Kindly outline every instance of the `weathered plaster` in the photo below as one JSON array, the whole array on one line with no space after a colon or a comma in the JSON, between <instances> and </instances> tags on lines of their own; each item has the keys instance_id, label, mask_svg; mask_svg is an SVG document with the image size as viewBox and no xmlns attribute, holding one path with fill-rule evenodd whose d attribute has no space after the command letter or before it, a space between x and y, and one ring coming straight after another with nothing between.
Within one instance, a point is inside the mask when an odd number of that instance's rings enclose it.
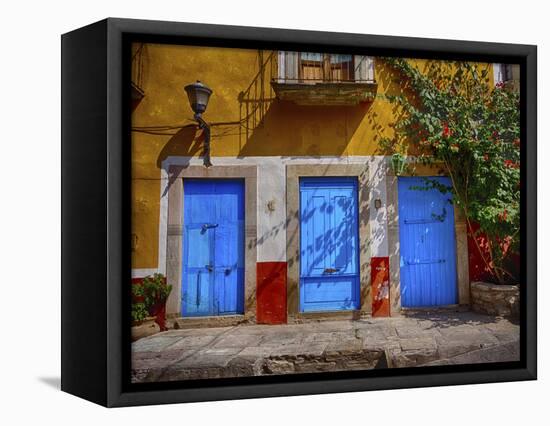
<instances>
[{"instance_id":1,"label":"weathered plaster","mask_svg":"<svg viewBox=\"0 0 550 426\"><path fill-rule=\"evenodd\" d=\"M391 168L388 165L387 170L386 184L387 192L387 229L388 251L390 270L390 315L394 316L398 316L401 311L400 267L400 251L399 228L398 188L396 176L392 174Z\"/></svg>"},{"instance_id":2,"label":"weathered plaster","mask_svg":"<svg viewBox=\"0 0 550 426\"><path fill-rule=\"evenodd\" d=\"M258 209L257 213L258 227L258 261L263 262L286 261L286 256L284 231L286 224L285 191L285 167L283 161L279 158L268 157L263 160L258 162Z\"/></svg>"},{"instance_id":3,"label":"weathered plaster","mask_svg":"<svg viewBox=\"0 0 550 426\"><path fill-rule=\"evenodd\" d=\"M384 156L373 156L368 158L367 162L370 176L368 185L371 201L370 215L371 227L371 233L370 242L371 252L373 257L388 257L387 220L387 201L386 178L386 162ZM379 209L375 208L374 203L377 198L381 201L381 205Z\"/></svg>"},{"instance_id":4,"label":"weathered plaster","mask_svg":"<svg viewBox=\"0 0 550 426\"><path fill-rule=\"evenodd\" d=\"M286 166L294 164L322 165L331 164L367 164L369 172L368 187L371 194L371 205L377 198L381 199L382 205L378 211L373 206L370 210L370 240L372 256L384 257L388 255L386 225L386 208L385 161L383 156L357 156L353 157L320 157L316 158L306 157L248 157L244 158L218 157L213 158L213 169L222 166L257 166L258 189L257 194L257 258L258 262L286 261ZM182 157L169 157L162 163L163 177L160 181L159 227L158 240L158 268L132 269L132 277L138 278L158 272L165 273L167 261L166 256L167 238L168 206L169 170L173 165L182 167L190 165L202 167L202 160L198 158ZM271 202L272 210L267 206Z\"/></svg>"}]
</instances>

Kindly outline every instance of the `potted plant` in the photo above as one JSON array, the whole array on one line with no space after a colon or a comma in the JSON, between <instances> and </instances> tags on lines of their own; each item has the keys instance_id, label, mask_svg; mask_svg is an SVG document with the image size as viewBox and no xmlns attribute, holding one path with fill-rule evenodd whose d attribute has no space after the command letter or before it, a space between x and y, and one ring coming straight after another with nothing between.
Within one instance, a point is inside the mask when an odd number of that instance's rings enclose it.
<instances>
[{"instance_id":1,"label":"potted plant","mask_svg":"<svg viewBox=\"0 0 550 426\"><path fill-rule=\"evenodd\" d=\"M141 297L149 315L156 317L156 322L159 326L161 331L166 331L166 301L172 289L172 286L167 284L165 276L162 274L156 273L152 276L146 276L140 284L136 285L137 295Z\"/></svg>"}]
</instances>

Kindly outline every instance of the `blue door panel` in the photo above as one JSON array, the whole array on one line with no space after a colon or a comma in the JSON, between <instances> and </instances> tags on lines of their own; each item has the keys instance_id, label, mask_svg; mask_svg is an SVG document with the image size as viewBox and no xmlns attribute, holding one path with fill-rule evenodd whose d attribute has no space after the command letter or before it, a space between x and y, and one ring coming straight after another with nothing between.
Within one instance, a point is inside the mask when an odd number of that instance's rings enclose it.
<instances>
[{"instance_id":1,"label":"blue door panel","mask_svg":"<svg viewBox=\"0 0 550 426\"><path fill-rule=\"evenodd\" d=\"M211 306L210 302L212 291L212 283L208 275L207 265L211 264L212 252L211 247L212 237L211 233L203 232L201 227L196 225L191 225L186 228L187 237L185 243L184 252L187 253L186 274L185 298L187 311L188 315L207 315L211 310ZM189 242L192 242L193 249L189 251Z\"/></svg>"},{"instance_id":2,"label":"blue door panel","mask_svg":"<svg viewBox=\"0 0 550 426\"><path fill-rule=\"evenodd\" d=\"M357 272L357 258L356 254L357 230L356 210L355 195L356 188L348 188L350 189L337 191L331 189L332 204L333 208L332 221L332 227L334 235L334 250L331 251L331 263L343 274L353 274Z\"/></svg>"},{"instance_id":3,"label":"blue door panel","mask_svg":"<svg viewBox=\"0 0 550 426\"><path fill-rule=\"evenodd\" d=\"M357 299L358 278L354 276L348 277L334 277L329 280L322 277L302 279L301 294L302 305L305 312L320 311L352 310L358 308Z\"/></svg>"},{"instance_id":4,"label":"blue door panel","mask_svg":"<svg viewBox=\"0 0 550 426\"><path fill-rule=\"evenodd\" d=\"M187 267L192 268L201 268L210 263L211 261L211 251L212 233L204 232L201 226L191 225L186 227L188 241L193 241L193 250L187 251L188 254L187 259Z\"/></svg>"},{"instance_id":5,"label":"blue door panel","mask_svg":"<svg viewBox=\"0 0 550 426\"><path fill-rule=\"evenodd\" d=\"M358 242L357 201L357 181L353 178L302 178L300 183L300 308L302 312L321 311L350 310L359 308Z\"/></svg>"},{"instance_id":6,"label":"blue door panel","mask_svg":"<svg viewBox=\"0 0 550 426\"><path fill-rule=\"evenodd\" d=\"M184 262L182 274L182 316L197 316L231 314L243 313L244 296L244 186L242 180L232 180L190 179L184 181Z\"/></svg>"},{"instance_id":7,"label":"blue door panel","mask_svg":"<svg viewBox=\"0 0 550 426\"><path fill-rule=\"evenodd\" d=\"M327 218L324 211L329 202L328 197L314 194L315 193L302 192L302 203L306 205L306 209L302 212L306 215L312 212L311 217L306 216L302 222L307 238L307 244L305 247L307 251L307 255L302 262L302 272L306 275L321 275L325 269L329 267L330 261L329 247L331 236L324 231L328 228Z\"/></svg>"},{"instance_id":8,"label":"blue door panel","mask_svg":"<svg viewBox=\"0 0 550 426\"><path fill-rule=\"evenodd\" d=\"M401 177L398 184L400 239L400 269L402 306L407 307L416 307L445 305L457 303L456 258L456 247L454 225L454 211L450 193L442 193L438 190L433 188L423 190L418 188L427 188L427 183L425 179L420 177ZM430 177L429 180L433 180L450 187L450 180L445 177Z\"/></svg>"},{"instance_id":9,"label":"blue door panel","mask_svg":"<svg viewBox=\"0 0 550 426\"><path fill-rule=\"evenodd\" d=\"M187 282L185 299L186 303L185 307L187 316L209 315L211 311L211 306L210 302L212 295L211 281L208 278L208 272L204 270L189 270L187 274Z\"/></svg>"}]
</instances>

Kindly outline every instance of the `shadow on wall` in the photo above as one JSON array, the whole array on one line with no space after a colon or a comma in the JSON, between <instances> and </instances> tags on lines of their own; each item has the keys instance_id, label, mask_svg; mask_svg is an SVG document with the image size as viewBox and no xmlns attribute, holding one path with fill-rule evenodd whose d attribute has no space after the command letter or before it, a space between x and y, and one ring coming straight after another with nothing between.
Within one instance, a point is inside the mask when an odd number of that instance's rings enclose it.
<instances>
[{"instance_id":1,"label":"shadow on wall","mask_svg":"<svg viewBox=\"0 0 550 426\"><path fill-rule=\"evenodd\" d=\"M369 140L362 140L358 143L374 143L377 147L377 154L388 155L403 147L413 156L417 150L415 145L408 145L403 135L396 131L396 125L407 116L397 103L390 103L388 97L397 96L405 96L413 105L420 106L420 99L405 76L381 59L376 64L376 74L382 93L377 95L374 101L352 106L303 106L275 99L269 84L264 84L257 94L251 95L244 101L243 97L238 98L242 111L244 105L250 108L245 115L241 114L240 134L239 143L240 147L239 156L243 157L252 155L263 156L275 155L316 157L323 156L337 156L345 154L352 138L364 121L363 128L370 130ZM371 110L372 104L381 102L389 105L389 115L377 109ZM389 146L385 146L382 142L390 134L394 134ZM388 115L393 118L393 122L387 123Z\"/></svg>"},{"instance_id":2,"label":"shadow on wall","mask_svg":"<svg viewBox=\"0 0 550 426\"><path fill-rule=\"evenodd\" d=\"M287 253L287 261L289 266L294 265L307 252L310 262L308 271L304 271L306 275L310 273L312 268L318 267L324 260L327 254L332 254L335 261L342 269L347 269L347 265L352 259L348 257L351 231L350 226L354 220L350 205L343 201L339 201L339 208L344 212L344 217L335 227L317 235L312 243L300 249L293 254ZM300 218L300 214L298 210L261 235L254 241L248 243L248 249L260 246L275 238L282 233L286 233L291 221L299 221L304 227L312 220L316 210L323 212L331 207L324 203L313 208L308 209L307 213ZM361 224L369 221L369 212L368 203L363 202L358 205L358 218ZM292 246L299 231L299 227L290 235L286 234L286 248ZM357 249L361 254L369 251L370 241L365 245L360 245ZM359 191L368 191L368 187L360 187ZM320 171L319 176L324 176L327 174ZM322 163L318 167L323 168Z\"/></svg>"},{"instance_id":3,"label":"shadow on wall","mask_svg":"<svg viewBox=\"0 0 550 426\"><path fill-rule=\"evenodd\" d=\"M387 196L385 188L386 171L386 160L372 157L367 161L369 169L369 180L367 185L360 186L359 201L359 211L365 213L359 215L360 226L368 227L370 223L378 224L373 227L369 227L370 233L368 243L360 247L361 253L366 255L370 250L372 246L379 247L383 246L387 233L386 223L387 221ZM381 199L381 206L377 209L374 204L375 199ZM367 272L367 265L362 265L363 270ZM388 250L383 248L380 252L384 253ZM380 183L384 184L384 189L380 188Z\"/></svg>"},{"instance_id":4,"label":"shadow on wall","mask_svg":"<svg viewBox=\"0 0 550 426\"><path fill-rule=\"evenodd\" d=\"M353 106L303 106L276 99L270 84L270 74L263 66L252 81L248 89L240 93L235 100L239 105L240 116L238 120L226 122L211 122L212 130L212 145L222 144L225 137L238 136L238 157L255 156L278 156L282 154L289 157L296 156L307 156L312 157L345 155L351 140L363 122L361 132L369 130L371 135L363 141L358 134L357 143L370 143L378 146L378 153L388 155L388 150L380 147L381 139L405 116L397 104L391 104L391 114L394 118L393 123L387 123L387 114L371 109L374 103L389 102L384 96L405 95L415 103L419 100L402 75L383 61L376 61L376 71L380 86L384 88L384 93L372 101ZM166 144L159 155L156 165L160 168L163 160L170 155L186 157L199 155L201 147L200 140L201 136L195 124L190 124L180 129ZM398 144L403 142L396 139L393 143Z\"/></svg>"},{"instance_id":5,"label":"shadow on wall","mask_svg":"<svg viewBox=\"0 0 550 426\"><path fill-rule=\"evenodd\" d=\"M166 158L170 156L191 157L196 155L202 150L202 143L204 138L201 131L197 136L198 130L198 126L195 124L190 124L183 127L168 140L159 154L157 160L156 164L158 168L162 168L162 163Z\"/></svg>"},{"instance_id":6,"label":"shadow on wall","mask_svg":"<svg viewBox=\"0 0 550 426\"><path fill-rule=\"evenodd\" d=\"M296 156L308 156L312 157L325 156L338 156L344 154L352 137L365 117L372 103L366 103L354 106L301 106L287 101L275 101L270 104L261 121L250 133L244 144L240 146L239 157L254 156L278 156L282 154L289 157Z\"/></svg>"},{"instance_id":7,"label":"shadow on wall","mask_svg":"<svg viewBox=\"0 0 550 426\"><path fill-rule=\"evenodd\" d=\"M407 154L414 155L414 147L406 146L406 141L400 133L396 131L396 125L401 121L405 119L406 115L402 108L395 103L391 103L386 97L390 97L405 96L414 106L420 106L417 94L412 90L411 85L407 78L399 71L389 65L384 61L378 61L376 71L380 86L385 87L384 96L384 102L388 102L391 107L390 109L393 122L386 123L384 127L392 129L394 135L389 144L382 143L381 133L384 129L383 125L379 123L377 114L373 116L371 126L377 131L376 140L378 147L376 152L380 155L390 155L400 151L404 145L407 149Z\"/></svg>"},{"instance_id":8,"label":"shadow on wall","mask_svg":"<svg viewBox=\"0 0 550 426\"><path fill-rule=\"evenodd\" d=\"M201 131L197 136L198 126L194 124L190 124L183 127L168 140L159 154L156 164L159 169L162 168L162 164L165 159L170 156L178 156L186 158L187 163L181 165L178 170L169 174L168 178L169 180L162 196L166 195L171 186L177 178L180 171L189 165L189 158L200 154L203 148L204 135Z\"/></svg>"}]
</instances>

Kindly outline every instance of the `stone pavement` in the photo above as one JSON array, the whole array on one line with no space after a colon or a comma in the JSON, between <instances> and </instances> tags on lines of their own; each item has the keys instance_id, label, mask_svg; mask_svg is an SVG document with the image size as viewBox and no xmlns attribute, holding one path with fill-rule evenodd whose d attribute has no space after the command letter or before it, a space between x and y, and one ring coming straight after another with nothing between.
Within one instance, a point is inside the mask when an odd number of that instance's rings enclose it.
<instances>
[{"instance_id":1,"label":"stone pavement","mask_svg":"<svg viewBox=\"0 0 550 426\"><path fill-rule=\"evenodd\" d=\"M519 360L519 325L506 319L468 312L417 312L394 318L375 318L352 321L326 321L284 325L243 325L228 327L171 330L138 340L132 344L132 382L143 382L243 376L283 374L381 368L391 368L468 363L498 362Z\"/></svg>"}]
</instances>

